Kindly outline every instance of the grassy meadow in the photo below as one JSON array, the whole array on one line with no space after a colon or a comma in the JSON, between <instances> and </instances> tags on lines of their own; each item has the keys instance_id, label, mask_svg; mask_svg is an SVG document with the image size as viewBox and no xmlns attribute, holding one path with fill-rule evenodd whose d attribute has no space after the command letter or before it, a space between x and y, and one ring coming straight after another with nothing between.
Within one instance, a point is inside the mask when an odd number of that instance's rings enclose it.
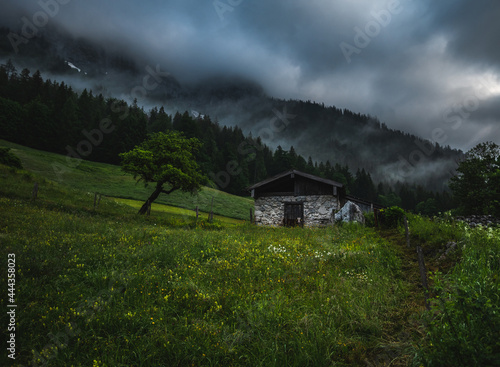
<instances>
[{"instance_id":1,"label":"grassy meadow","mask_svg":"<svg viewBox=\"0 0 500 367\"><path fill-rule=\"evenodd\" d=\"M76 189L87 192L96 193L118 198L136 200L145 202L154 190L154 186L144 187L143 183L137 184L131 175L124 173L119 166L80 160L70 159L66 156L33 149L5 141L0 139L0 147L11 148L11 152L21 159L25 169L51 181ZM212 208L214 213L222 216L244 220L249 220L249 212L253 205L253 199L228 194L208 187L204 188L195 196L180 191L176 191L169 195L160 195L155 203L193 210L198 206L200 211L209 213Z\"/></svg>"},{"instance_id":2,"label":"grassy meadow","mask_svg":"<svg viewBox=\"0 0 500 367\"><path fill-rule=\"evenodd\" d=\"M86 165L111 173L115 167L83 162L75 169L73 180L54 181L46 171L49 158L21 147L15 152L28 170L18 170L0 165L0 255L6 264L9 254L15 254L16 360L8 359L5 352L1 355L0 365L28 366L443 366L499 366L500 348L497 332L500 328L500 230L470 229L449 219L433 220L408 214L412 243L423 246L431 277L431 311L426 311L414 250L406 248L403 228L379 230L354 224L320 228L266 228L253 226L237 217L234 207L225 208L228 217L216 217L212 224L207 221L205 212L196 222L193 211L159 204L153 205L151 217L136 215L140 201L127 198L124 187L122 198L103 197L97 210L93 208L94 192L99 186L95 174L84 175ZM457 243L457 251L440 260L440 255L450 241ZM34 182L40 183L37 201L30 201ZM7 312L2 312L0 322L4 330L9 323ZM250 200L228 196L229 203L244 203ZM0 296L2 306L10 302L6 289ZM35 165L38 158L42 168L34 170L28 163ZM7 268L2 267L1 279L7 279ZM120 186L110 173L111 185ZM91 186L90 190L84 184L86 178Z\"/></svg>"},{"instance_id":3,"label":"grassy meadow","mask_svg":"<svg viewBox=\"0 0 500 367\"><path fill-rule=\"evenodd\" d=\"M41 183L38 201L30 202L30 190L36 177L31 174L3 167L0 173L0 234L3 259L11 252L16 257L17 349L16 364L58 366L209 366L232 365L271 366L298 365L361 365L366 358L375 358L384 341L391 338L393 318L403 299L407 297L409 286L401 274L399 259L386 241L373 230L354 225L324 229L265 229L246 224L229 225L217 220L213 223L160 212L150 217L138 217L134 208L109 198L103 198L97 211L93 212L93 195L46 181Z\"/></svg>"}]
</instances>

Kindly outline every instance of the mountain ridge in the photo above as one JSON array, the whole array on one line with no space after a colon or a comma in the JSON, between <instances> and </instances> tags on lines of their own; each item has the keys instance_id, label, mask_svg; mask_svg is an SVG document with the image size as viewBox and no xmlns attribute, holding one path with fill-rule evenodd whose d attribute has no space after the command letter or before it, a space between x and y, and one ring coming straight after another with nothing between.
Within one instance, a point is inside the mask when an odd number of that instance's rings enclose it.
<instances>
[{"instance_id":1,"label":"mountain ridge","mask_svg":"<svg viewBox=\"0 0 500 367\"><path fill-rule=\"evenodd\" d=\"M440 191L447 188L447 183L463 154L460 150L444 147L414 135L390 128L375 117L310 101L286 100L269 97L259 84L235 75L218 75L196 83L182 83L162 69L161 65L141 67L133 57L115 50L109 50L89 40L74 37L54 27L46 27L40 36L31 39L29 45L21 46L19 56L10 52L10 45L5 41L10 29L4 27L0 31L0 57L13 59L22 67L39 67L47 76L63 80L77 90L90 89L96 94L127 99L149 108L160 106L173 115L176 111L189 111L193 116L208 115L222 125L240 127L244 133L260 136L263 142L274 149L279 146L288 149L293 146L299 155L312 156L313 160L349 166L352 170L367 169L376 181L383 180L392 184L403 182L422 184L428 189Z\"/></svg>"}]
</instances>

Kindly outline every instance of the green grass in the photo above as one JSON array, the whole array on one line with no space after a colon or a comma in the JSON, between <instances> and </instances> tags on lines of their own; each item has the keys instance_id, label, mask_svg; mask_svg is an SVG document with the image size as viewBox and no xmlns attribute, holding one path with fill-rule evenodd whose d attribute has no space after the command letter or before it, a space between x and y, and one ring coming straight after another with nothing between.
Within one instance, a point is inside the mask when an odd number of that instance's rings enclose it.
<instances>
[{"instance_id":1,"label":"green grass","mask_svg":"<svg viewBox=\"0 0 500 367\"><path fill-rule=\"evenodd\" d=\"M444 218L436 218L436 220L431 220L430 218L412 214L407 214L409 226L410 226L411 230L410 234L412 243L415 245L421 245L430 252L435 252L444 249L446 244L451 241L461 241L466 235L466 225L461 222L457 222Z\"/></svg>"},{"instance_id":2,"label":"green grass","mask_svg":"<svg viewBox=\"0 0 500 367\"><path fill-rule=\"evenodd\" d=\"M94 193L96 192L113 197L146 201L153 190L153 185L146 189L143 184L137 184L133 177L121 171L119 166L86 161L78 161L69 159L65 156L33 149L5 141L0 139L0 146L11 148L11 152L20 158L25 169L47 179L82 191ZM213 212L222 216L245 220L249 220L249 212L253 205L253 200L225 193L205 186L196 196L176 191L169 195L162 195L155 201L159 203L194 210L197 205L202 212L211 212L213 197Z\"/></svg>"},{"instance_id":3,"label":"green grass","mask_svg":"<svg viewBox=\"0 0 500 367\"><path fill-rule=\"evenodd\" d=\"M444 263L438 259L439 270L434 271L431 276L431 311L423 313L422 322L425 327L425 336L416 349L415 365L434 366L500 366L500 342L498 336L500 326L500 229L469 228L466 224L450 222L447 218L431 220L427 218L412 216L414 237L428 249L432 257L440 256L441 252L435 253L435 249L443 249L446 242L455 241L457 248L454 253L449 255L445 261L455 261L454 267Z\"/></svg>"},{"instance_id":4,"label":"green grass","mask_svg":"<svg viewBox=\"0 0 500 367\"><path fill-rule=\"evenodd\" d=\"M196 216L196 211L167 205L153 203L151 207L151 215L154 216L158 213L165 213L173 215L181 216L191 221L195 220ZM133 200L129 199L113 198L114 201L125 204L129 206L138 210L144 203L141 201ZM245 222L241 219L237 219L216 215L214 215L214 220L219 221L226 224L241 224ZM204 219L208 220L209 213L199 211L199 219Z\"/></svg>"},{"instance_id":5,"label":"green grass","mask_svg":"<svg viewBox=\"0 0 500 367\"><path fill-rule=\"evenodd\" d=\"M151 216L137 216L138 200L103 197L98 209L94 210L94 190L88 190L86 180L96 187L96 172L118 186L127 198L126 185L117 185L118 167L85 162L68 174L73 178L56 182L46 169L63 157L20 147L16 152L29 172L0 165L0 256L6 264L10 254L15 255L16 361L11 361L2 353L0 365L69 366L368 366L389 365L442 366L498 365L500 346L497 335L500 324L500 230L469 229L446 219L436 220L409 215L411 241L425 248L427 268L434 270L431 280L431 312L424 312L415 251L405 247L401 228L380 232L356 224L317 229L262 228L221 217L208 224L205 211L196 223L193 210L154 204ZM449 241L457 242L457 252L442 263L438 258ZM237 212L230 204L244 202L228 195L226 212ZM40 183L37 201L30 201L34 181ZM6 312L1 312L0 325L10 324ZM2 305L10 303L5 290L0 296ZM7 280L7 267L2 267L1 278Z\"/></svg>"},{"instance_id":6,"label":"green grass","mask_svg":"<svg viewBox=\"0 0 500 367\"><path fill-rule=\"evenodd\" d=\"M387 339L399 307L408 294L408 285L400 269L400 262L392 247L373 230L355 225L318 229L261 228L246 224L228 226L219 220L212 225L202 220L196 225L187 216L158 211L151 217L137 216L135 208L105 197L97 211L93 211L93 195L41 179L37 175L0 167L0 256L6 261L8 253L16 255L16 364L63 366L329 366L365 365L365 360L376 361L378 352ZM29 202L33 181L40 181L44 193L34 202ZM8 323L6 314L2 313L0 320L3 326ZM5 305L7 301L5 291L0 297Z\"/></svg>"}]
</instances>

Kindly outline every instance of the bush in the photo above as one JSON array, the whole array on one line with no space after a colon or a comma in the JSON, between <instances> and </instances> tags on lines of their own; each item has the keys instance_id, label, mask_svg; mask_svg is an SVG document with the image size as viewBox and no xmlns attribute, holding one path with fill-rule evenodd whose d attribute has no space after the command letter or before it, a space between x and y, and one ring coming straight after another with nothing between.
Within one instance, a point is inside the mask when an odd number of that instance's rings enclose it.
<instances>
[{"instance_id":1,"label":"bush","mask_svg":"<svg viewBox=\"0 0 500 367\"><path fill-rule=\"evenodd\" d=\"M0 164L4 164L4 165L16 168L21 169L23 168L22 164L19 158L13 154L9 152L11 148L6 148L0 147Z\"/></svg>"},{"instance_id":2,"label":"bush","mask_svg":"<svg viewBox=\"0 0 500 367\"><path fill-rule=\"evenodd\" d=\"M412 243L421 245L425 248L437 250L444 249L446 244L453 241L457 243L462 241L466 233L465 225L461 222L455 222L450 213L446 212L442 217L429 218L409 213L407 215L411 238Z\"/></svg>"},{"instance_id":3,"label":"bush","mask_svg":"<svg viewBox=\"0 0 500 367\"><path fill-rule=\"evenodd\" d=\"M435 274L433 289L435 296L431 301L433 309L425 314L424 319L427 329L427 337L416 354L415 365L436 366L442 366L444 360L448 366L498 366L500 359L500 343L498 339L498 330L500 330L500 284L497 279L500 271L500 232L492 230L488 231L476 230L466 235L467 241L463 253L463 259L449 275Z\"/></svg>"},{"instance_id":4,"label":"bush","mask_svg":"<svg viewBox=\"0 0 500 367\"><path fill-rule=\"evenodd\" d=\"M379 222L382 227L391 228L396 228L402 224L405 216L405 212L401 207L393 206L388 208L380 210L378 216Z\"/></svg>"},{"instance_id":5,"label":"bush","mask_svg":"<svg viewBox=\"0 0 500 367\"><path fill-rule=\"evenodd\" d=\"M375 216L373 212L365 212L364 215L365 221L365 225L369 227L375 227Z\"/></svg>"}]
</instances>

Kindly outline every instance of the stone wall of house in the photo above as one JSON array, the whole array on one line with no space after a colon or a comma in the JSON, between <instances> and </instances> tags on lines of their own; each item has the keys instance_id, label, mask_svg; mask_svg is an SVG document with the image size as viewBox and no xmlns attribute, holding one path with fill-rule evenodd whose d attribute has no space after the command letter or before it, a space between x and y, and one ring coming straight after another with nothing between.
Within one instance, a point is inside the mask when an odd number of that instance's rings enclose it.
<instances>
[{"instance_id":1,"label":"stone wall of house","mask_svg":"<svg viewBox=\"0 0 500 367\"><path fill-rule=\"evenodd\" d=\"M281 226L283 223L285 203L302 202L304 205L304 226L321 226L333 223L333 214L340 209L340 204L337 197L330 195L312 195L310 196L280 196L260 197L255 200L255 223L259 225L274 226Z\"/></svg>"}]
</instances>

